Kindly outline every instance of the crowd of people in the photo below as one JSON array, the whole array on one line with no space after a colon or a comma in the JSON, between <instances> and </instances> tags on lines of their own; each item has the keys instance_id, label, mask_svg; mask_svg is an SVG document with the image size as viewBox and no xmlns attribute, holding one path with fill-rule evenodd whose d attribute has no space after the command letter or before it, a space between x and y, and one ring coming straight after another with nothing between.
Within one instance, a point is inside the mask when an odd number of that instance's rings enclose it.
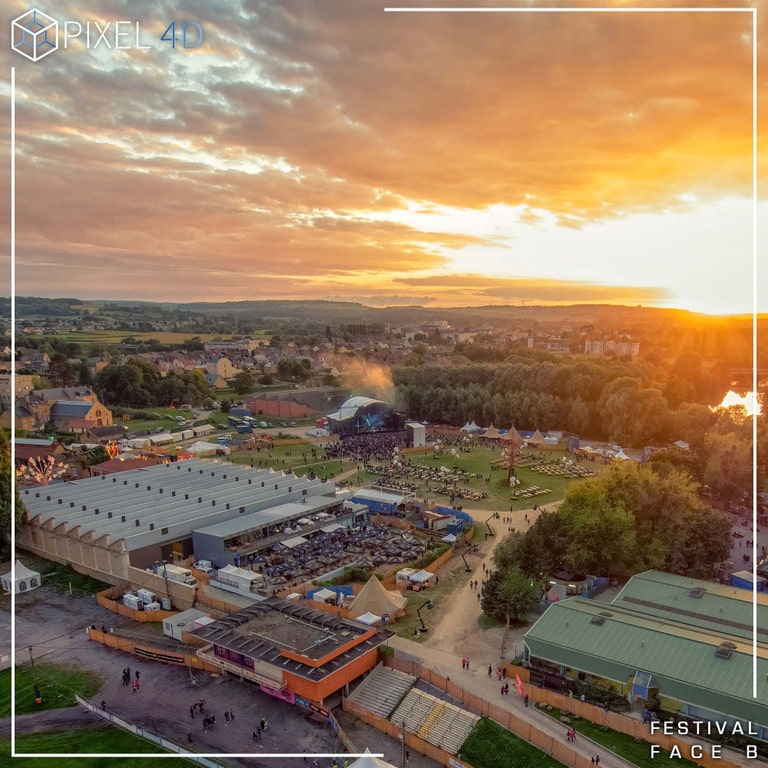
<instances>
[{"instance_id":1,"label":"crowd of people","mask_svg":"<svg viewBox=\"0 0 768 768\"><path fill-rule=\"evenodd\" d=\"M368 464L372 461L388 461L396 448L400 449L407 446L406 432L382 432L380 433L370 433L346 436L338 441L326 444L325 448L326 456L330 459L346 458L364 465Z\"/></svg>"}]
</instances>

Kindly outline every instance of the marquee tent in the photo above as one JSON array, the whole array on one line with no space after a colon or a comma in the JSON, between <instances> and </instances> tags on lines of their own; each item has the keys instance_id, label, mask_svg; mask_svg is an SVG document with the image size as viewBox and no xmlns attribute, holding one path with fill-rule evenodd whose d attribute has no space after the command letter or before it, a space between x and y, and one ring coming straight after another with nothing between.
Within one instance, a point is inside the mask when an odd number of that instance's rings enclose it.
<instances>
[{"instance_id":1,"label":"marquee tent","mask_svg":"<svg viewBox=\"0 0 768 768\"><path fill-rule=\"evenodd\" d=\"M11 578L13 572L9 572L1 576L2 587L5 592L21 593L39 587L41 583L40 573L32 570L23 565L21 561L16 559L15 577Z\"/></svg>"},{"instance_id":2,"label":"marquee tent","mask_svg":"<svg viewBox=\"0 0 768 768\"><path fill-rule=\"evenodd\" d=\"M387 590L374 574L367 582L352 602L349 609L352 617L359 616L369 612L379 616L386 614L391 616L400 615L404 612L408 599L398 591Z\"/></svg>"},{"instance_id":3,"label":"marquee tent","mask_svg":"<svg viewBox=\"0 0 768 768\"><path fill-rule=\"evenodd\" d=\"M545 438L537 428L533 435L527 439L527 442L532 445L542 445L546 444Z\"/></svg>"}]
</instances>

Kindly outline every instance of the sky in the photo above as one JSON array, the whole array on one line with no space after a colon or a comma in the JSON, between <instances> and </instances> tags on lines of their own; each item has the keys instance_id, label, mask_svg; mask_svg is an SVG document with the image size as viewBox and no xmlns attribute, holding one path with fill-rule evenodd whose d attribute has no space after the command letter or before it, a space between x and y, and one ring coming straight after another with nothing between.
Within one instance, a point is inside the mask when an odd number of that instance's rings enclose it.
<instances>
[{"instance_id":1,"label":"sky","mask_svg":"<svg viewBox=\"0 0 768 768\"><path fill-rule=\"evenodd\" d=\"M16 67L16 294L167 301L270 299L332 299L373 305L468 306L597 303L676 307L717 314L753 311L752 80L752 13L533 12L565 3L509 0L526 13L385 13L385 3L368 0L211 1L132 3L122 0L59 1L35 6L59 21L59 49L35 63L11 50L10 21L31 8L19 0L7 0L0 42L4 127L10 124L10 69ZM5 236L1 255L8 271L10 248L8 161L1 169ZM650 9L653 3L597 0L589 6ZM687 3L687 7L750 7L746 0ZM757 227L768 230L764 187L757 208ZM90 48L73 32L91 22ZM160 39L175 20L176 47ZM10 130L2 133L2 154L10 159ZM758 309L768 311L768 298L761 292ZM764 54L765 21L757 34Z\"/></svg>"}]
</instances>

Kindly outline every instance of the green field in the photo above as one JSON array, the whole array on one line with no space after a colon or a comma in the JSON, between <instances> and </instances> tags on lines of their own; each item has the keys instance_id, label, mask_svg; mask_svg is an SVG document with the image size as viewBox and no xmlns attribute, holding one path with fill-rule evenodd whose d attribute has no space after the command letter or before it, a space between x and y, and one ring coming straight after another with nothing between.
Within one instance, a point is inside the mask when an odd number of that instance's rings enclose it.
<instances>
[{"instance_id":1,"label":"green field","mask_svg":"<svg viewBox=\"0 0 768 768\"><path fill-rule=\"evenodd\" d=\"M535 504L541 506L561 500L573 479L542 474L526 466L517 466L515 475L521 482L516 490L524 490L533 486L548 489L547 493L526 498L514 498L512 489L507 486L507 466L493 468L491 463L501 458L501 448L474 447L468 452L460 452L455 456L447 450L436 456L430 452L423 454L406 454L413 468L420 465L439 469L442 465L449 469L457 468L470 474L458 486L481 494L486 493L487 499L457 499L456 504L468 509L473 509L504 512L512 508L519 509L531 507ZM450 495L436 493L437 482L433 481L428 484L417 480L416 499L428 498L430 503L445 506L450 506ZM564 450L546 450L544 464L559 464L566 455ZM384 482L379 475L364 472L351 478L365 484ZM592 462L582 462L581 465L593 470L598 475L605 466ZM524 463L527 453L523 451L520 458Z\"/></svg>"},{"instance_id":2,"label":"green field","mask_svg":"<svg viewBox=\"0 0 768 768\"><path fill-rule=\"evenodd\" d=\"M570 716L569 726L575 729L577 736L580 734L609 749L640 768L670 768L675 765L684 768L694 768L695 763L684 758L671 758L669 752L663 750L655 757L651 759L650 750L650 743L643 741L636 741L632 736L608 729L590 721L577 717ZM543 712L559 722L561 718L561 711L555 707L546 709L536 706ZM602 762L609 763L608 757Z\"/></svg>"},{"instance_id":3,"label":"green field","mask_svg":"<svg viewBox=\"0 0 768 768\"><path fill-rule=\"evenodd\" d=\"M103 683L101 676L93 672L73 667L62 667L52 664L35 663L34 668L28 663L16 667L16 680L15 701L17 714L24 714L73 706L75 693L86 699L96 694L100 689ZM0 717L8 717L11 713L11 669L0 671ZM35 686L36 682L42 697L42 704L35 704Z\"/></svg>"},{"instance_id":4,"label":"green field","mask_svg":"<svg viewBox=\"0 0 768 768\"><path fill-rule=\"evenodd\" d=\"M487 499L457 499L455 503L463 508L491 512L502 512L514 509L530 508L535 504L542 506L561 500L574 479L543 474L525 466L518 466L515 473L521 484L516 488L524 490L533 486L549 489L547 493L526 498L513 498L513 490L506 486L507 468L492 468L491 463L500 458L501 450L475 446L469 453L459 453L456 457L444 451L441 455L425 454L405 454L412 467L421 465L437 468L443 466L465 470L469 475L458 485L481 494L486 493ZM257 468L267 467L304 474L312 467L318 476L336 477L340 472L352 485L386 484L380 475L363 471L357 472L358 463L350 460L323 459L323 447L306 440L291 439L286 441L276 440L273 449L247 452L245 448L234 451L227 460ZM436 492L436 483L413 480L418 489L414 492L417 502L427 498L430 504L450 506L450 496ZM546 451L545 465L558 465L566 454L563 450ZM598 474L604 470L605 466L591 462L582 462L582 466L588 467ZM248 437L236 435L234 428L227 427L226 431L236 440ZM266 430L275 436L281 429L277 427ZM312 459L311 449L314 445L319 458ZM526 461L524 452L520 460Z\"/></svg>"},{"instance_id":5,"label":"green field","mask_svg":"<svg viewBox=\"0 0 768 768\"><path fill-rule=\"evenodd\" d=\"M16 741L16 752L30 754L41 753L64 754L146 754L159 753L164 751L160 746L113 726L106 725L91 728L18 735ZM122 768L130 768L136 765L135 759L131 758L75 757L71 758L55 758L56 768L100 768L106 765ZM192 764L183 758L158 758L140 758L140 765L155 768L167 767L170 759L183 760L188 764ZM53 758L23 758L23 765L29 768L50 768ZM10 756L10 738L0 739L0 755Z\"/></svg>"},{"instance_id":6,"label":"green field","mask_svg":"<svg viewBox=\"0 0 768 768\"><path fill-rule=\"evenodd\" d=\"M462 746L458 756L477 768L519 768L523 765L527 768L562 768L562 764L488 718L481 718Z\"/></svg>"},{"instance_id":7,"label":"green field","mask_svg":"<svg viewBox=\"0 0 768 768\"><path fill-rule=\"evenodd\" d=\"M70 592L74 595L93 595L109 587L110 585L84 574L79 573L67 565L42 558L26 555L25 560L27 566L39 572L44 584L58 592Z\"/></svg>"}]
</instances>

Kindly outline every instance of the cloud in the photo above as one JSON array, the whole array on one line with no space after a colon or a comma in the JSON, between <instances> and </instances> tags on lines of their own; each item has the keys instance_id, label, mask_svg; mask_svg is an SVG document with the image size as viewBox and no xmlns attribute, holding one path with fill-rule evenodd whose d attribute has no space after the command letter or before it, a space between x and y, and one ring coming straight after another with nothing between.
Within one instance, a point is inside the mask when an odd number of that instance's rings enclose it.
<instances>
[{"instance_id":1,"label":"cloud","mask_svg":"<svg viewBox=\"0 0 768 768\"><path fill-rule=\"evenodd\" d=\"M604 285L574 281L535 279L503 279L474 274L454 274L429 277L406 277L396 278L395 282L416 286L420 289L464 294L469 303L476 304L479 298L496 299L505 302L526 300L544 303L648 303L655 304L667 298L667 292L659 288L649 287Z\"/></svg>"},{"instance_id":2,"label":"cloud","mask_svg":"<svg viewBox=\"0 0 768 768\"><path fill-rule=\"evenodd\" d=\"M89 273L88 289L104 296L132 290L192 298L241 296L247 285L270 296L322 296L329 286L359 294L397 295L400 278L448 271L458 249L472 259L473 248L515 239L519 226L534 229L551 219L562 229L582 229L586 223L691 207L691 192L698 203L751 193L751 16L747 14L600 14L596 13L388 14L375 0L335 0L324 3L239 1L224 4L163 0L149 9L123 0L58 3L55 15L62 19L139 18L150 51L89 52L77 44L35 65L3 50L0 62L17 65L18 277L20 292L55 294L77 274ZM404 224L404 211L485 210L500 208L497 230L441 231L426 218ZM158 41L168 19L197 19L205 31L205 44L194 51L175 50ZM542 262L542 277L557 279L557 259ZM160 263L167 278L165 285L150 281ZM10 0L11 14L27 10L21 0ZM481 290L505 291L508 284L497 281ZM511 223L503 212L513 207L520 213Z\"/></svg>"}]
</instances>

